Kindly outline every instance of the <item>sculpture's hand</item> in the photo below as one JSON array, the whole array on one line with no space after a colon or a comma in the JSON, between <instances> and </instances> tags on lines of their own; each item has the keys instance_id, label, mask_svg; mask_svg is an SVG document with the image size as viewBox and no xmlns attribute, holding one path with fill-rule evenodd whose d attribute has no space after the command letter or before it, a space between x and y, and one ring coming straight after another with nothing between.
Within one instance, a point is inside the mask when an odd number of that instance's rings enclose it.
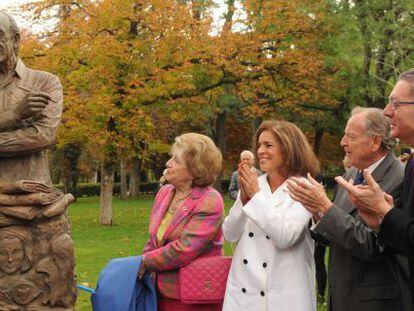
<instances>
[{"instance_id":1,"label":"sculpture's hand","mask_svg":"<svg viewBox=\"0 0 414 311\"><path fill-rule=\"evenodd\" d=\"M11 305L5 302L0 302L0 311L16 311L21 310L19 306Z\"/></svg>"},{"instance_id":2,"label":"sculpture's hand","mask_svg":"<svg viewBox=\"0 0 414 311\"><path fill-rule=\"evenodd\" d=\"M74 202L75 200L74 196L71 193L63 195L60 200L56 202L45 208L46 209L42 212L43 216L50 218L64 213L70 204Z\"/></svg>"},{"instance_id":3,"label":"sculpture's hand","mask_svg":"<svg viewBox=\"0 0 414 311\"><path fill-rule=\"evenodd\" d=\"M51 99L51 97L49 94L42 92L31 92L25 96L25 97L17 106L13 111L13 114L17 120L21 120L40 114L46 107Z\"/></svg>"}]
</instances>

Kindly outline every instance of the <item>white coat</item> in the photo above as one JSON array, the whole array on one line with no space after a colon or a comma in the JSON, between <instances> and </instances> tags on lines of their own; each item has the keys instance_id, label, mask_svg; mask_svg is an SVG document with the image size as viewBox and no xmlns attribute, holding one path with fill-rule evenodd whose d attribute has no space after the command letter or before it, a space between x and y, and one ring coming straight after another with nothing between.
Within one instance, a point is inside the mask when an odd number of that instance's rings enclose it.
<instances>
[{"instance_id":1,"label":"white coat","mask_svg":"<svg viewBox=\"0 0 414 311\"><path fill-rule=\"evenodd\" d=\"M223 311L240 311L245 310L266 311L270 310L281 311L316 311L313 249L314 251L314 244L308 229L308 225L311 215L300 203L293 201L289 195L286 181L272 194L266 174L258 178L260 191L253 196L246 205L242 206L239 196L230 211L223 224L223 231L225 239L230 242L237 242L235 249L227 283L223 307Z\"/></svg>"}]
</instances>

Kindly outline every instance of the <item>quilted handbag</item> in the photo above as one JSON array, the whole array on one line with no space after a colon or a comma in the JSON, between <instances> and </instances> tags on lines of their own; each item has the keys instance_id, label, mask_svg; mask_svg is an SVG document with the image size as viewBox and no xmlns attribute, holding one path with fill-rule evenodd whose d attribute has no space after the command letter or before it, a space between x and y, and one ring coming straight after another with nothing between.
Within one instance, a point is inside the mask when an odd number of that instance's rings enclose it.
<instances>
[{"instance_id":1,"label":"quilted handbag","mask_svg":"<svg viewBox=\"0 0 414 311\"><path fill-rule=\"evenodd\" d=\"M227 279L231 263L231 257L219 256L212 256L199 258L187 265L179 269L179 281L180 299L182 303L189 304L215 304L223 302Z\"/></svg>"}]
</instances>

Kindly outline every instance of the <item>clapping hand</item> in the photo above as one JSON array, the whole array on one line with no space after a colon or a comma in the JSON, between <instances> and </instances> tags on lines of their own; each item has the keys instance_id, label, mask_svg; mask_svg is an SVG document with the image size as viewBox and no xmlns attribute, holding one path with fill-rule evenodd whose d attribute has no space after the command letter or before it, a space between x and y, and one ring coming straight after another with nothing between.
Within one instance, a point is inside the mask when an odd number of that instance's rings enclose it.
<instances>
[{"instance_id":1,"label":"clapping hand","mask_svg":"<svg viewBox=\"0 0 414 311\"><path fill-rule=\"evenodd\" d=\"M239 171L239 180L238 178L240 189L240 197L243 204L243 205L247 203L259 190L258 180L257 178L257 174L255 170L252 171L247 164L243 162L239 164L238 173Z\"/></svg>"},{"instance_id":2,"label":"clapping hand","mask_svg":"<svg viewBox=\"0 0 414 311\"><path fill-rule=\"evenodd\" d=\"M319 218L319 215L324 214L332 207L332 203L329 199L326 194L325 188L308 173L307 176L307 180L302 179L297 177L292 177L287 180L288 188L291 198L296 201L301 203L315 218Z\"/></svg>"},{"instance_id":3,"label":"clapping hand","mask_svg":"<svg viewBox=\"0 0 414 311\"><path fill-rule=\"evenodd\" d=\"M356 206L360 215L368 226L378 231L381 220L390 209L393 208L393 197L383 192L377 183L376 183L371 174L368 170L364 170L364 177L367 184L365 185L353 185L352 181L348 182L343 178L338 176L335 179L339 185L345 188L348 192L350 201Z\"/></svg>"}]
</instances>

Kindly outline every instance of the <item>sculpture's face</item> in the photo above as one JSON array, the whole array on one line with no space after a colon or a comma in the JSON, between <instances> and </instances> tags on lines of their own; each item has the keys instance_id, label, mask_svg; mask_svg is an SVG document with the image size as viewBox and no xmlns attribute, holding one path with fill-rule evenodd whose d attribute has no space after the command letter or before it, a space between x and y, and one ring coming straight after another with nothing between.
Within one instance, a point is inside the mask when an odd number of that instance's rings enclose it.
<instances>
[{"instance_id":1,"label":"sculpture's face","mask_svg":"<svg viewBox=\"0 0 414 311\"><path fill-rule=\"evenodd\" d=\"M0 240L0 269L7 274L14 274L19 271L22 267L25 256L23 243L19 238L15 237L8 237Z\"/></svg>"},{"instance_id":2,"label":"sculpture's face","mask_svg":"<svg viewBox=\"0 0 414 311\"><path fill-rule=\"evenodd\" d=\"M10 59L14 53L13 44L13 40L11 32L9 19L4 14L0 13L0 63L3 63Z\"/></svg>"}]
</instances>

